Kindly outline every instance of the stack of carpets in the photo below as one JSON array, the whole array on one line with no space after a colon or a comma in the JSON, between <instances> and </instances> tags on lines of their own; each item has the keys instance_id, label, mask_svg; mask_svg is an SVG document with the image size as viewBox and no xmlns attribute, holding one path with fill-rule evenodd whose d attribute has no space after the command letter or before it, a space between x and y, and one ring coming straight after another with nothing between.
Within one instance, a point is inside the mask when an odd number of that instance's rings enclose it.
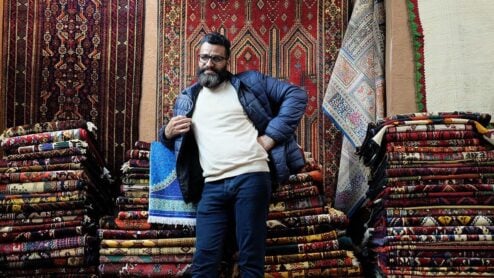
<instances>
[{"instance_id":1,"label":"stack of carpets","mask_svg":"<svg viewBox=\"0 0 494 278\"><path fill-rule=\"evenodd\" d=\"M116 208L120 219L147 219L147 215L149 196L149 163L150 143L141 141L136 141L133 148L126 151L125 158L126 160L121 167L121 174L122 172L120 191L121 195L116 198Z\"/></svg>"},{"instance_id":2,"label":"stack of carpets","mask_svg":"<svg viewBox=\"0 0 494 278\"><path fill-rule=\"evenodd\" d=\"M494 277L494 132L486 128L490 121L490 115L481 113L461 112L453 113L419 113L393 116L374 124L369 125L367 137L359 152L366 165L370 167L372 175L367 194L368 202L365 208L369 216L367 230L368 240L363 241L368 249L369 255L368 259L377 275L389 277Z\"/></svg>"},{"instance_id":3,"label":"stack of carpets","mask_svg":"<svg viewBox=\"0 0 494 278\"><path fill-rule=\"evenodd\" d=\"M174 277L183 276L189 269L194 249L195 239L195 219L180 222L181 217L175 217L169 212L176 202L185 205L182 199L169 198L172 194L167 193L171 187L181 195L176 180L174 155L158 142L151 143L139 141L132 148L126 152L126 160L122 167L122 174L121 195L116 200L117 209L116 216L110 215L101 218L98 233L101 240L99 274L105 277Z\"/></svg>"},{"instance_id":4,"label":"stack of carpets","mask_svg":"<svg viewBox=\"0 0 494 278\"><path fill-rule=\"evenodd\" d=\"M353 277L362 275L360 264L354 255L352 242L345 234L345 229L348 224L348 217L342 212L328 206L321 188L322 179L321 166L311 158L310 153L306 153L306 165L299 174L291 176L287 183L278 187L273 193L267 221L268 231L267 245L265 261L265 277Z\"/></svg>"},{"instance_id":5,"label":"stack of carpets","mask_svg":"<svg viewBox=\"0 0 494 278\"><path fill-rule=\"evenodd\" d=\"M81 120L66 120L24 125L7 128L1 136L1 145L5 155L0 167L0 274L10 277L89 277L97 275L98 249L96 230L99 217L109 212L111 208L107 206L111 197L110 190L110 179L100 154L95 147L96 128L92 123Z\"/></svg>"}]
</instances>

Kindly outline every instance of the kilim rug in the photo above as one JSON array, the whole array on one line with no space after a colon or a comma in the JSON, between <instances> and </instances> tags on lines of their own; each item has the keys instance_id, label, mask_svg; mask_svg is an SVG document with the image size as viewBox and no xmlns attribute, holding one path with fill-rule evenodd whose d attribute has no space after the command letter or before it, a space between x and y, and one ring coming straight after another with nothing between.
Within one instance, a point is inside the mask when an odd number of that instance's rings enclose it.
<instances>
[{"instance_id":1,"label":"kilim rug","mask_svg":"<svg viewBox=\"0 0 494 278\"><path fill-rule=\"evenodd\" d=\"M6 127L50 121L82 119L93 122L98 128L98 146L110 168L115 174L123 162L125 150L129 149L138 138L137 132L142 66L143 23L144 6L143 1L133 0L116 0L102 1L80 0L58 0L54 1L42 0L3 0L4 13L3 44L5 54L2 66L6 69L2 91L6 92L5 106L6 116Z\"/></svg>"},{"instance_id":2,"label":"kilim rug","mask_svg":"<svg viewBox=\"0 0 494 278\"><path fill-rule=\"evenodd\" d=\"M467 111L473 111L494 114L494 94L490 93L494 90L494 85L492 81L492 73L494 69L494 54L491 49L494 42L494 22L489 15L494 14L494 2L487 0L464 1L458 0L408 0L409 18L413 43L415 51L416 83L416 101L420 112Z\"/></svg>"},{"instance_id":3,"label":"kilim rug","mask_svg":"<svg viewBox=\"0 0 494 278\"><path fill-rule=\"evenodd\" d=\"M302 86L309 93L309 104L298 131L298 139L303 148L311 153L324 167L324 178L327 196L332 197L335 186L341 143L341 135L327 118L323 116L320 106L346 25L348 9L347 0L300 0L296 1L276 0L233 1L212 0L200 1L160 0L159 23L160 21L159 56L159 78L157 102L158 108L157 130L170 119L175 98L179 92L194 81L197 64L196 56L202 34L211 31L217 31L226 35L232 43L232 57L230 61L230 71L235 73L249 69L259 70L264 73Z\"/></svg>"}]
</instances>

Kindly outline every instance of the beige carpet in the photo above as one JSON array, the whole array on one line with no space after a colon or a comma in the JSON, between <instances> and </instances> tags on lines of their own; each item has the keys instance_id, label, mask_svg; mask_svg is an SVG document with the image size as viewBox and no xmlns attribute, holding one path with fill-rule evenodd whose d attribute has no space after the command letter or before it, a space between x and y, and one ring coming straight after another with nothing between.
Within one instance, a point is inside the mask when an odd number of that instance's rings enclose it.
<instances>
[{"instance_id":1,"label":"beige carpet","mask_svg":"<svg viewBox=\"0 0 494 278\"><path fill-rule=\"evenodd\" d=\"M491 78L494 71L494 52L492 48L494 41L494 21L491 16L494 12L494 0L473 0L469 1L457 0L414 0L410 3L417 5L419 23L423 30L423 52L424 58L423 63L426 104L426 112L459 111L468 111L494 113L494 83Z\"/></svg>"}]
</instances>

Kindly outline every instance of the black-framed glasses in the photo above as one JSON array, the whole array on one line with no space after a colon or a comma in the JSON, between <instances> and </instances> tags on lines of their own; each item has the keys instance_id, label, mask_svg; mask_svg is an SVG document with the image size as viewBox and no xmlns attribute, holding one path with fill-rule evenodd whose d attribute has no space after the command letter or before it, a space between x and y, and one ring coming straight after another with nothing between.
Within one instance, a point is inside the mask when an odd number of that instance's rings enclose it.
<instances>
[{"instance_id":1,"label":"black-framed glasses","mask_svg":"<svg viewBox=\"0 0 494 278\"><path fill-rule=\"evenodd\" d=\"M198 56L201 62L206 64L210 59L214 64L219 63L227 59L226 58L226 57L216 55L200 54Z\"/></svg>"}]
</instances>

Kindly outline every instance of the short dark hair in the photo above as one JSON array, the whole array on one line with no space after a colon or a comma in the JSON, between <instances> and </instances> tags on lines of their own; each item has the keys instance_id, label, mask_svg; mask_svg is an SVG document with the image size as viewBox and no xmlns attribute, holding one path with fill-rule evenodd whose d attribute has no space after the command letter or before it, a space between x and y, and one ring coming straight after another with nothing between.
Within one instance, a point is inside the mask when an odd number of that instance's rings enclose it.
<instances>
[{"instance_id":1,"label":"short dark hair","mask_svg":"<svg viewBox=\"0 0 494 278\"><path fill-rule=\"evenodd\" d=\"M225 47L226 51L226 58L230 58L230 48L231 44L229 40L223 35L217 32L213 32L203 35L205 36L201 39L200 44L201 45L207 42L208 43L216 45L221 45Z\"/></svg>"}]
</instances>

